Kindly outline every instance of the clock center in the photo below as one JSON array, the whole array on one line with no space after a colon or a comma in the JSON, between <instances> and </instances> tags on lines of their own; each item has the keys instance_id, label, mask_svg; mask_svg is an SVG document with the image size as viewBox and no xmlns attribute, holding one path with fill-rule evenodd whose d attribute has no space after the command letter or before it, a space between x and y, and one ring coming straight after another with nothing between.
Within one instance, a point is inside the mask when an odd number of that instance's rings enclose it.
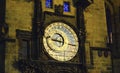
<instances>
[{"instance_id":1,"label":"clock center","mask_svg":"<svg viewBox=\"0 0 120 73\"><path fill-rule=\"evenodd\" d=\"M57 33L56 33L51 37L53 38L51 38L54 44L58 47L62 47L64 44L64 38L62 37L63 36Z\"/></svg>"}]
</instances>

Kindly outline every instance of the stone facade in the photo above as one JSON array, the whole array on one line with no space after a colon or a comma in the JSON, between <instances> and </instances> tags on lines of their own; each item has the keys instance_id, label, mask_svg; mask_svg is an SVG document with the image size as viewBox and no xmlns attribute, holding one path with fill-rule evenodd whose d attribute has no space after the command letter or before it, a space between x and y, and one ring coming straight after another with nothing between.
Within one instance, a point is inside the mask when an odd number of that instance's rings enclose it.
<instances>
[{"instance_id":1,"label":"stone facade","mask_svg":"<svg viewBox=\"0 0 120 73\"><path fill-rule=\"evenodd\" d=\"M103 48L101 47L106 48L107 46L107 37L108 39L107 30L106 20L105 5L105 1L103 0L94 0L94 3L87 7L85 10L84 14L85 18L86 30L87 32L86 37L87 35L86 44L86 50L87 60L86 60L89 67L90 61L90 52L89 52L90 50L89 51L87 50L92 48L89 47L96 47ZM93 50L93 58L94 64L93 69L88 69L88 72L91 73L110 73L113 71L111 70L112 68L111 54L110 53L108 58L107 56L107 58L103 56L104 55L102 51L102 56L103 57L99 57L98 55L98 51ZM106 69L109 68L111 69Z\"/></svg>"},{"instance_id":2,"label":"stone facade","mask_svg":"<svg viewBox=\"0 0 120 73\"><path fill-rule=\"evenodd\" d=\"M94 3L87 7L84 11L86 30L86 60L88 69L88 73L111 73L112 69L111 53L109 52L107 57L104 56L104 51L102 51L102 55L100 58L98 55L98 50L92 50L92 53L90 51L92 48L93 47L106 49L108 47L106 46L107 40L107 36L108 38L107 31L106 19L105 8L105 1L103 0L94 0ZM9 37L10 37L16 40L16 42L11 43L9 42L5 44L7 44L5 58L5 73L19 73L19 71L13 67L13 62L16 60L18 60L18 56L19 44L18 39L16 37L16 29L26 30L28 31L32 31L32 21L34 8L33 1L21 0L6 0L6 23L8 24L9 28ZM75 9L76 8L72 7L72 15L76 14L75 13ZM54 4L55 3L62 3L62 0L61 0L58 2L55 0ZM93 63L92 65L90 63L91 59L92 59ZM45 7L43 4L43 9L45 12ZM49 10L48 8L48 11L52 11L54 10ZM42 0L43 2L46 0ZM66 15L70 15L69 13ZM92 54L92 58L91 57L91 53ZM71 1L73 0L69 0ZM92 67L91 69L91 65Z\"/></svg>"},{"instance_id":3,"label":"stone facade","mask_svg":"<svg viewBox=\"0 0 120 73\"><path fill-rule=\"evenodd\" d=\"M93 47L106 47L107 39L107 30L106 19L105 15L106 17L105 12L105 7L104 2L105 4L104 0L94 0L94 3L89 6L86 8L84 13L85 19L86 28L87 34L86 33L87 37L87 41L90 42L90 46Z\"/></svg>"},{"instance_id":4,"label":"stone facade","mask_svg":"<svg viewBox=\"0 0 120 73\"><path fill-rule=\"evenodd\" d=\"M16 29L18 29L30 31L32 30L32 24L33 10L34 12L33 7L33 1L29 2L28 2L24 0L6 0L6 23L8 24L9 28L9 37L10 37L16 40L16 42L12 43L8 42L9 43L6 43L7 48L6 46L6 52L5 56L6 54L5 61L5 73L18 73L18 72L13 66L13 62L18 59L18 49L20 49L19 46L18 39L17 41L16 35Z\"/></svg>"},{"instance_id":5,"label":"stone facade","mask_svg":"<svg viewBox=\"0 0 120 73\"><path fill-rule=\"evenodd\" d=\"M114 4L111 6L115 7L110 9L113 9L113 13L112 16L114 19L114 23L112 25L113 29L112 27L113 31L113 48L112 46L113 52L113 57L114 55L113 63L114 67L113 65L114 71L114 73L119 73L120 71L120 28L119 30L120 26L120 1L118 0L112 0L110 1ZM113 20L112 19L112 21L113 21Z\"/></svg>"}]
</instances>

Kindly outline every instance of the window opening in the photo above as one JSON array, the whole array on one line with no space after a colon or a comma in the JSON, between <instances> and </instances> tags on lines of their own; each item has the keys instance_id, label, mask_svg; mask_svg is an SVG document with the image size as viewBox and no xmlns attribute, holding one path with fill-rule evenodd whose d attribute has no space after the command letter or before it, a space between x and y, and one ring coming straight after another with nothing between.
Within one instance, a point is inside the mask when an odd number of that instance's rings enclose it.
<instances>
[{"instance_id":1,"label":"window opening","mask_svg":"<svg viewBox=\"0 0 120 73\"><path fill-rule=\"evenodd\" d=\"M53 6L53 1L51 0L46 0L46 8L52 8Z\"/></svg>"},{"instance_id":2,"label":"window opening","mask_svg":"<svg viewBox=\"0 0 120 73\"><path fill-rule=\"evenodd\" d=\"M68 2L64 2L64 7L63 5L64 11L65 12L70 12L70 3Z\"/></svg>"}]
</instances>

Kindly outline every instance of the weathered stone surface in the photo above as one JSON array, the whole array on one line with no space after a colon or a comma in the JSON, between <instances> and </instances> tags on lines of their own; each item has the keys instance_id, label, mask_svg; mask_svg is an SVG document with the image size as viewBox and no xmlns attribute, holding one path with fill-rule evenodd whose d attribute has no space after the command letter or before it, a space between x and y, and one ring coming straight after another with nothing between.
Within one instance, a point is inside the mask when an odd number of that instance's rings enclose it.
<instances>
[{"instance_id":1,"label":"weathered stone surface","mask_svg":"<svg viewBox=\"0 0 120 73\"><path fill-rule=\"evenodd\" d=\"M94 3L89 6L86 8L84 13L86 25L87 37L87 41L90 41L90 46L95 47L106 47L107 32L106 17L105 13L105 9L104 0L94 0Z\"/></svg>"},{"instance_id":2,"label":"weathered stone surface","mask_svg":"<svg viewBox=\"0 0 120 73\"><path fill-rule=\"evenodd\" d=\"M33 10L33 1L29 2L28 2L24 0L6 0L6 23L8 24L9 28L9 37L16 39L16 42L11 43L11 42L6 43L7 45L6 49L6 53L5 68L5 73L19 73L13 66L13 62L18 59L18 54L19 44L17 39L16 38L16 29L26 30L31 31L32 27L31 28L32 24Z\"/></svg>"},{"instance_id":3,"label":"weathered stone surface","mask_svg":"<svg viewBox=\"0 0 120 73\"><path fill-rule=\"evenodd\" d=\"M18 40L16 38L16 29L26 30L31 31L32 27L32 23L33 11L33 1L28 2L24 0L6 0L6 22L9 26L9 35L12 39L13 38L17 40L16 41L15 43L11 43L9 42L7 43L6 54L5 67L6 65L6 72L4 73L19 73L19 71L13 67L13 62L18 59L18 51L20 48L19 49L19 44ZM107 31L106 19L105 10L104 0L94 0L94 3L87 7L84 12L85 20L86 29L87 33L86 35L87 37L86 41L90 43L87 43L86 45L86 56L87 64L91 63L90 62L90 47L101 47L105 48L106 47ZM111 67L111 57L110 53L109 56L107 58L103 56L101 57L98 56L98 52L96 51L93 52L93 57L94 65L93 69L88 69L88 73L103 73L100 71L103 71L109 73L111 72L106 68ZM73 10L71 14L74 15L75 15L75 9L73 6L72 9ZM55 2L53 3L62 3L63 0L60 0L60 2L57 1L59 0L55 0ZM43 2L43 12L44 11L46 11L45 6ZM47 11L51 11L53 12L55 10L50 10L48 9ZM70 20L72 19L68 19L68 21ZM46 0L43 0L44 3L44 1ZM70 15L69 13L68 15ZM71 22L72 24L72 21Z\"/></svg>"}]
</instances>

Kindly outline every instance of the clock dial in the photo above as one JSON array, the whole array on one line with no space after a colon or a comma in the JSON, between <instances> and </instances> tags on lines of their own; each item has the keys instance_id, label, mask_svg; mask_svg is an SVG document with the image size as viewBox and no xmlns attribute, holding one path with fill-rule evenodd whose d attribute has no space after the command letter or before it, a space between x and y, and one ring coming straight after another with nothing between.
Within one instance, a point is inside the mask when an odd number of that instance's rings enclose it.
<instances>
[{"instance_id":1,"label":"clock dial","mask_svg":"<svg viewBox=\"0 0 120 73\"><path fill-rule=\"evenodd\" d=\"M48 25L44 31L43 43L46 51L51 57L59 61L68 61L72 59L76 54L77 53L79 44L78 43L78 38L76 34L72 28L66 24L61 22L54 22L53 24L52 22L49 26Z\"/></svg>"}]
</instances>

